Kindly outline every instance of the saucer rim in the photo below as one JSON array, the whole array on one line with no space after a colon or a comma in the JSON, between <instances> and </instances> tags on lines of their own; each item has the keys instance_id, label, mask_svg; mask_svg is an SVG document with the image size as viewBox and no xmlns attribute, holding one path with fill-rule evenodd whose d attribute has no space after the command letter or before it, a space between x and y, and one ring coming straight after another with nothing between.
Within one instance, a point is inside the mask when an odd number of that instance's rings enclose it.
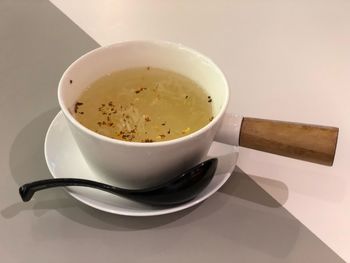
<instances>
[{"instance_id":1,"label":"saucer rim","mask_svg":"<svg viewBox=\"0 0 350 263\"><path fill-rule=\"evenodd\" d=\"M198 198L196 197L190 201L180 205L172 207L161 208L150 206L150 210L142 209L138 211L126 211L118 209L118 205L113 209L105 206L99 201L94 200L93 196L86 195L82 195L71 190L67 186L62 188L70 195L77 200L88 206L92 207L98 210L118 215L138 217L155 216L168 214L178 212L189 208L197 205L201 203L210 197L218 191L225 183L229 179L236 164L238 156L238 148L235 152L236 156L236 162L232 165L231 172L216 174L222 176L222 178L217 184L214 188L204 195ZM48 151L48 141L50 140L50 136L57 123L64 121L65 123L66 129L69 129L67 122L64 115L62 111L59 111L51 122L45 136L44 149L45 160L48 168L53 178L62 178L57 176L50 164L50 161ZM206 188L210 186L209 184Z\"/></svg>"}]
</instances>

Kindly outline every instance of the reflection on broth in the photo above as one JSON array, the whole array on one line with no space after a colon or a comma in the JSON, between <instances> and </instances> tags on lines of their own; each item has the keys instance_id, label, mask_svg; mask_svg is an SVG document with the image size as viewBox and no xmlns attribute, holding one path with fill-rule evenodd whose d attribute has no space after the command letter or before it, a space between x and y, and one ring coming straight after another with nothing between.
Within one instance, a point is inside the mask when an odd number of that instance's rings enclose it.
<instances>
[{"instance_id":1,"label":"reflection on broth","mask_svg":"<svg viewBox=\"0 0 350 263\"><path fill-rule=\"evenodd\" d=\"M83 92L71 110L75 118L84 126L102 135L126 141L145 142L151 142L171 140L187 135L203 127L211 121L213 115L211 103L212 99L198 84L184 76L174 72L156 68L144 67L113 72L95 81Z\"/></svg>"}]
</instances>

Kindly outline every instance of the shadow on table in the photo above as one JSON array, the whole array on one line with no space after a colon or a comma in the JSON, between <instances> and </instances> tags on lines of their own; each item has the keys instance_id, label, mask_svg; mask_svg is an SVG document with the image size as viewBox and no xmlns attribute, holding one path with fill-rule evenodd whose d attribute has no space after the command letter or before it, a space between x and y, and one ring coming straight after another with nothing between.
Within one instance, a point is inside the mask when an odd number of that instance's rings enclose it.
<instances>
[{"instance_id":1,"label":"shadow on table","mask_svg":"<svg viewBox=\"0 0 350 263\"><path fill-rule=\"evenodd\" d=\"M145 229L163 225L170 223L195 211L200 205L177 213L155 217L147 218L143 218L120 216L106 213L89 207L77 201L69 196L65 191L58 189L53 189L49 191L42 191L35 194L37 198L28 203L17 203L1 211L2 216L6 218L10 218L15 216L23 210L32 210L36 216L42 216L50 210L55 209L64 216L78 222L92 227L113 230ZM17 136L11 148L10 157L10 166L12 175L18 186L31 181L52 178L47 168L44 156L44 141L46 132L52 120L59 110L57 107L34 119L21 130ZM266 206L271 207L278 207L281 205L257 185L251 178L236 167L234 174L220 191L235 197ZM224 203L218 203L211 209L211 213L219 209ZM283 184L279 184L283 189Z\"/></svg>"},{"instance_id":2,"label":"shadow on table","mask_svg":"<svg viewBox=\"0 0 350 263\"><path fill-rule=\"evenodd\" d=\"M286 185L279 181L245 174L238 166L236 166L232 176L219 191L226 194L245 200L258 204L269 207L280 207L287 201L288 197L288 189ZM255 182L254 179L259 182L269 186L269 187L274 189L274 194L276 194L276 199L274 198Z\"/></svg>"}]
</instances>

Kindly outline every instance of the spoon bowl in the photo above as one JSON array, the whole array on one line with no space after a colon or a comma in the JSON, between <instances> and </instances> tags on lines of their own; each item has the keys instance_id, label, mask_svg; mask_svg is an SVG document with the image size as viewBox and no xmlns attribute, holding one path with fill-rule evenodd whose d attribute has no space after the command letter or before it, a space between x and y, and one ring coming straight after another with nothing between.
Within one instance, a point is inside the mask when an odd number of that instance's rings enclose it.
<instances>
[{"instance_id":1,"label":"spoon bowl","mask_svg":"<svg viewBox=\"0 0 350 263\"><path fill-rule=\"evenodd\" d=\"M155 206L172 206L185 203L196 197L211 181L215 173L218 162L217 158L213 158L200 163L192 168L189 169L169 181L159 185L142 189L128 189L120 188L110 185L90 180L75 178L65 178L41 180L22 185L19 189L19 194L24 202L30 201L35 192L46 189L58 187L74 186L89 187L104 191L142 203Z\"/></svg>"}]
</instances>

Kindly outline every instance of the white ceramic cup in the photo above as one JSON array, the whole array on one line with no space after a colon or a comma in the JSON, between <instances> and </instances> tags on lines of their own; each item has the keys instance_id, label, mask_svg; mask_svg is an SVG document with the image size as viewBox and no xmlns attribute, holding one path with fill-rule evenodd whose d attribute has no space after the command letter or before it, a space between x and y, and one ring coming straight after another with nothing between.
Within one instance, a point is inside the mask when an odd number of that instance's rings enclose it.
<instances>
[{"instance_id":1,"label":"white ceramic cup","mask_svg":"<svg viewBox=\"0 0 350 263\"><path fill-rule=\"evenodd\" d=\"M216 135L221 140L238 146L238 136L241 120L240 116L227 121L223 120L228 117L224 114L229 100L229 88L224 74L210 59L194 50L179 44L154 41L132 41L118 43L96 49L84 55L70 65L63 75L59 83L58 92L59 105L67 120L71 131L85 159L91 168L106 181L125 188L140 188L155 185L169 179L173 176L193 166L205 157ZM80 95L93 81L111 72L124 69L144 66L157 67L177 72L188 77L198 83L213 99L213 104L214 119L204 127L193 133L177 139L161 142L146 143L122 141L103 136L92 131L83 126L72 116L71 112Z\"/></svg>"}]
</instances>

